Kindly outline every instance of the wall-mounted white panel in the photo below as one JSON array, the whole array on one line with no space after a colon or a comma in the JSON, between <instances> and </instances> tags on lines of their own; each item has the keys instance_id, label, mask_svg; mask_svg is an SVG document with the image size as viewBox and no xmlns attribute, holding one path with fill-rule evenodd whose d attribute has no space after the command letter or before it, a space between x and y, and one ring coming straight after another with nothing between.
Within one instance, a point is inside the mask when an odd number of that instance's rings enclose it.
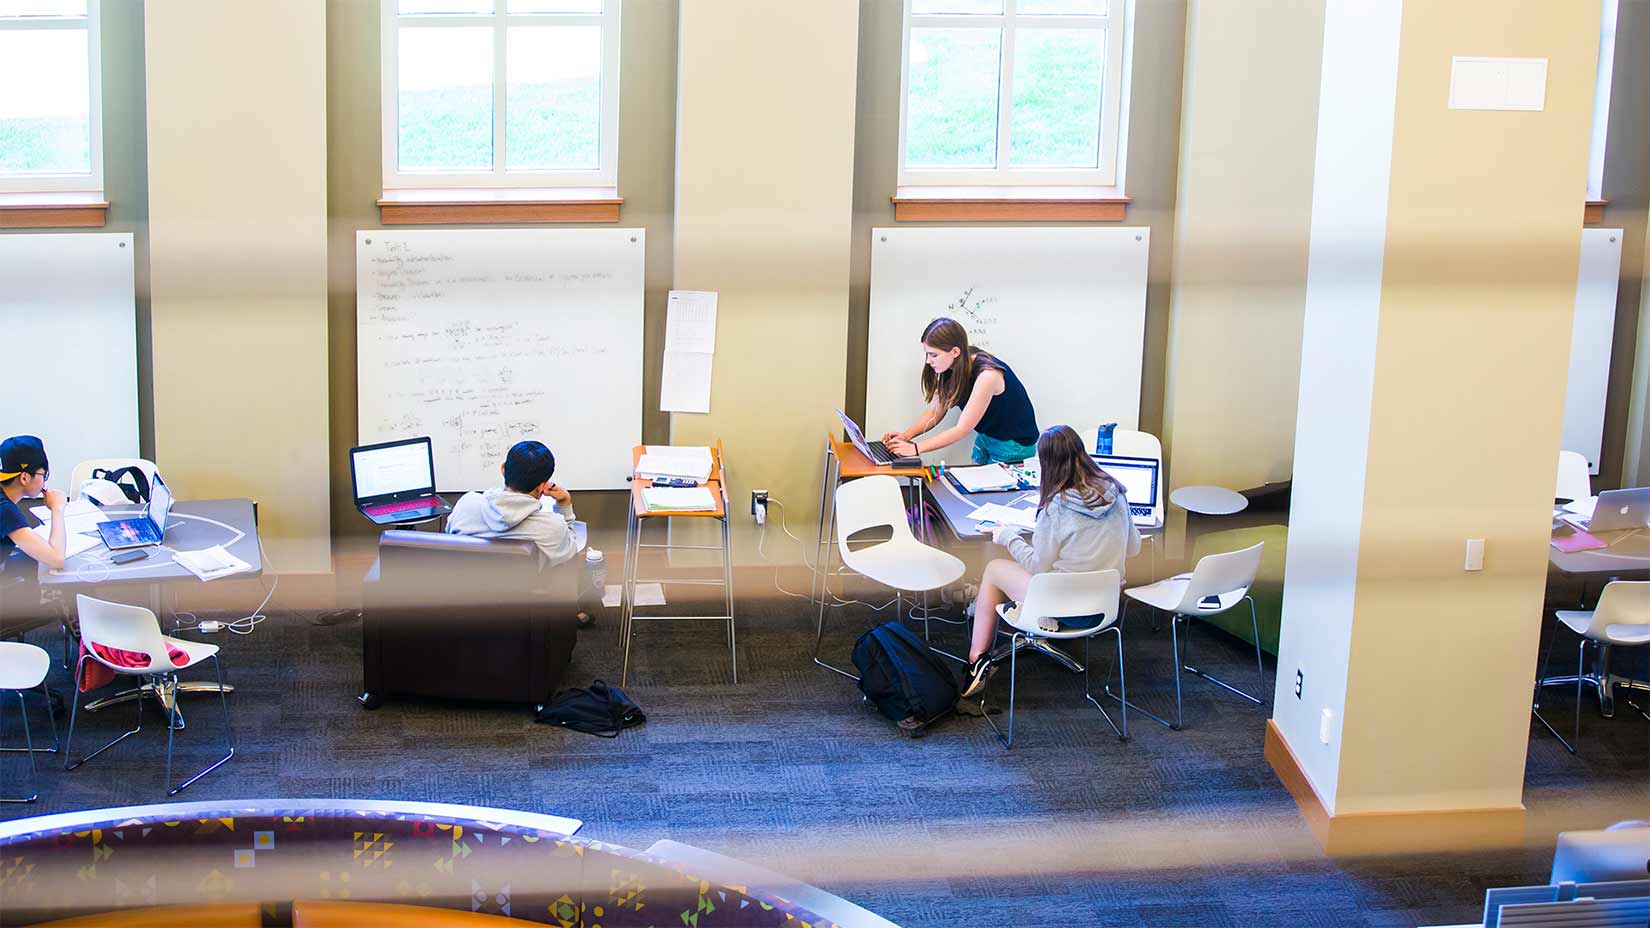
<instances>
[{"instance_id":1,"label":"wall-mounted white panel","mask_svg":"<svg viewBox=\"0 0 1650 928\"><path fill-rule=\"evenodd\" d=\"M1540 111L1544 109L1548 61L1543 58L1518 58L1457 56L1452 59L1449 108L1453 110L1483 110Z\"/></svg>"},{"instance_id":2,"label":"wall-mounted white panel","mask_svg":"<svg viewBox=\"0 0 1650 928\"><path fill-rule=\"evenodd\" d=\"M68 481L76 462L96 457L137 457L139 450L133 235L126 233L0 235L0 315L15 338L7 345L5 413L0 419L0 438L15 434L36 434L44 441L53 469L48 486L71 493Z\"/></svg>"},{"instance_id":3,"label":"wall-mounted white panel","mask_svg":"<svg viewBox=\"0 0 1650 928\"><path fill-rule=\"evenodd\" d=\"M631 470L632 448L641 441L644 235L641 229L564 230L364 231L357 232L358 438L363 443L426 435L433 437L438 490L462 491L499 485L503 455L514 442L525 439L543 440L557 457L556 482L573 489L623 489Z\"/></svg>"},{"instance_id":4,"label":"wall-mounted white panel","mask_svg":"<svg viewBox=\"0 0 1650 928\"><path fill-rule=\"evenodd\" d=\"M1130 430L1139 424L1149 230L1136 227L1090 228L873 228L872 268L867 370L866 431L874 436L911 425L924 408L919 381L923 357L919 337L932 318L951 315L969 330L971 343L1000 357L1020 377L1033 403L1039 427L1070 424L1091 444L1097 424L1110 421ZM968 461L972 438L925 458L955 463ZM944 425L957 420L953 409Z\"/></svg>"},{"instance_id":5,"label":"wall-mounted white panel","mask_svg":"<svg viewBox=\"0 0 1650 928\"><path fill-rule=\"evenodd\" d=\"M1591 474L1598 475L1620 271L1622 229L1584 229L1582 235L1582 246L1569 363L1569 372L1561 448L1580 453L1587 459Z\"/></svg>"}]
</instances>

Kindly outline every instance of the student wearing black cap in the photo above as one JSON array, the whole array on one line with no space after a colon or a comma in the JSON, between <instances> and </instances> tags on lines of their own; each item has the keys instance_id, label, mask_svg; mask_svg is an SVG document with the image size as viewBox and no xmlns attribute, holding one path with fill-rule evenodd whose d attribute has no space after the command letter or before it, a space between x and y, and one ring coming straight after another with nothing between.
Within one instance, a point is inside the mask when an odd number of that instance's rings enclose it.
<instances>
[{"instance_id":1,"label":"student wearing black cap","mask_svg":"<svg viewBox=\"0 0 1650 928\"><path fill-rule=\"evenodd\" d=\"M42 442L36 436L13 436L0 443L0 563L13 559L19 552L36 562L55 569L63 568L66 558L66 520L63 516L67 498L61 492L44 488L50 467ZM52 515L49 540L44 540L29 528L19 504L22 499L44 496L45 503Z\"/></svg>"}]
</instances>

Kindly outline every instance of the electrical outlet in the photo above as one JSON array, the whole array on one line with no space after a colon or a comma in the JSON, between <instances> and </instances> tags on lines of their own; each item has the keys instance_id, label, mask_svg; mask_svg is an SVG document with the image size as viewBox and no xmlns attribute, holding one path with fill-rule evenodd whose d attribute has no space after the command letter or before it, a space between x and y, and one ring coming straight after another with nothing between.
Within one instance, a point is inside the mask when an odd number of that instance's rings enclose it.
<instances>
[{"instance_id":1,"label":"electrical outlet","mask_svg":"<svg viewBox=\"0 0 1650 928\"><path fill-rule=\"evenodd\" d=\"M758 525L764 525L766 521L767 509L769 494L767 490L757 489L751 491L750 512Z\"/></svg>"},{"instance_id":2,"label":"electrical outlet","mask_svg":"<svg viewBox=\"0 0 1650 928\"><path fill-rule=\"evenodd\" d=\"M1304 675L1302 669L1297 669L1295 680L1294 693L1297 699L1301 699L1303 694Z\"/></svg>"}]
</instances>

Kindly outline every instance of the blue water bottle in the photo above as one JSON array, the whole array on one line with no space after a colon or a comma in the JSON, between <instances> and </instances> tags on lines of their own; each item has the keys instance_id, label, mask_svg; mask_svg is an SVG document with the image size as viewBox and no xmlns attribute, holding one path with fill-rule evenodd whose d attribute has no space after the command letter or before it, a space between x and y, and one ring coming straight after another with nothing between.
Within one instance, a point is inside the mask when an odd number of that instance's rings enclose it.
<instances>
[{"instance_id":1,"label":"blue water bottle","mask_svg":"<svg viewBox=\"0 0 1650 928\"><path fill-rule=\"evenodd\" d=\"M1113 445L1113 436L1116 426L1115 422L1102 424L1098 427L1094 453L1102 455L1108 455L1112 453Z\"/></svg>"}]
</instances>

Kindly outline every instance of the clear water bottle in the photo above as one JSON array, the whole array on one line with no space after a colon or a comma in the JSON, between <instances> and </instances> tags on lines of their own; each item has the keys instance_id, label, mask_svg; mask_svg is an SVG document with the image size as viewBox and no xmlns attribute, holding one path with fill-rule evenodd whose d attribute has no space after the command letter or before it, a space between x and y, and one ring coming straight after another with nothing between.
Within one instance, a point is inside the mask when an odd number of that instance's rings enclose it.
<instances>
[{"instance_id":1,"label":"clear water bottle","mask_svg":"<svg viewBox=\"0 0 1650 928\"><path fill-rule=\"evenodd\" d=\"M1094 454L1107 455L1112 454L1113 446L1113 436L1117 423L1112 422L1103 424L1098 427L1094 450Z\"/></svg>"},{"instance_id":2,"label":"clear water bottle","mask_svg":"<svg viewBox=\"0 0 1650 928\"><path fill-rule=\"evenodd\" d=\"M586 584L591 600L596 603L600 603L605 593L605 561L603 552L593 548L588 548L585 557L585 568Z\"/></svg>"}]
</instances>

